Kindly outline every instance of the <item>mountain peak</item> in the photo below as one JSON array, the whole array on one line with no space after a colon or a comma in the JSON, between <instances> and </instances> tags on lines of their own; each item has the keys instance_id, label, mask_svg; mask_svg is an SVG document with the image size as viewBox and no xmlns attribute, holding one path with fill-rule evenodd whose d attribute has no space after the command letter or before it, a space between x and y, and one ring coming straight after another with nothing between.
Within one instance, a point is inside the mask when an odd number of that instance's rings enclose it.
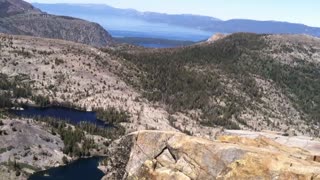
<instances>
[{"instance_id":1,"label":"mountain peak","mask_svg":"<svg viewBox=\"0 0 320 180\"><path fill-rule=\"evenodd\" d=\"M215 34L208 39L207 42L212 43L210 42L214 42L221 39L225 38L227 35L221 33L217 33Z\"/></svg>"},{"instance_id":2,"label":"mountain peak","mask_svg":"<svg viewBox=\"0 0 320 180\"><path fill-rule=\"evenodd\" d=\"M24 1L20 0L0 0L0 17L4 17L18 14L27 13L41 13L41 11L30 4Z\"/></svg>"}]
</instances>

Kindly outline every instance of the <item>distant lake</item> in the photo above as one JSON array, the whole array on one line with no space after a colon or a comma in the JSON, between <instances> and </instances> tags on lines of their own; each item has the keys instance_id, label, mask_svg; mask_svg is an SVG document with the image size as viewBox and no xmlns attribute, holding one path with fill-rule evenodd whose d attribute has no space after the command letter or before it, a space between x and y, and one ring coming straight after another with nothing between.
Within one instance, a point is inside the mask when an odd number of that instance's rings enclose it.
<instances>
[{"instance_id":1,"label":"distant lake","mask_svg":"<svg viewBox=\"0 0 320 180\"><path fill-rule=\"evenodd\" d=\"M34 174L29 177L29 180L99 180L105 175L102 171L97 168L100 160L103 158L99 157L94 157L92 158L84 159L80 159L76 161L65 166L58 167L49 169L44 171L38 172Z\"/></svg>"},{"instance_id":2,"label":"distant lake","mask_svg":"<svg viewBox=\"0 0 320 180\"><path fill-rule=\"evenodd\" d=\"M69 108L59 107L54 106L52 107L41 108L37 107L25 107L23 111L17 110L12 110L10 111L18 116L27 117L33 117L37 116L44 117L51 117L53 118L65 120L73 124L77 124L83 121L91 123L101 127L109 127L104 122L98 119L95 112L89 112L77 110Z\"/></svg>"},{"instance_id":3,"label":"distant lake","mask_svg":"<svg viewBox=\"0 0 320 180\"><path fill-rule=\"evenodd\" d=\"M135 37L152 38L165 39L187 41L193 41L195 42L205 40L212 36L213 32L204 31L199 29L195 27L194 28L172 25L164 23L159 23L149 22L136 18L130 16L130 14L115 15L110 12L101 12L100 10L97 12L89 12L81 10L81 9L62 5L53 6L49 6L37 4L33 4L37 7L51 14L61 15L74 17L98 23L106 29L112 36L117 37ZM69 8L67 10L62 8Z\"/></svg>"},{"instance_id":4,"label":"distant lake","mask_svg":"<svg viewBox=\"0 0 320 180\"><path fill-rule=\"evenodd\" d=\"M95 15L72 14L72 16L87 20L89 21L96 22L103 26L112 36L117 37L137 37L158 38L175 40L194 41L199 41L204 40L209 38L214 33L201 30L194 28L189 28L178 26L170 25L162 23L153 23L135 19L131 18L126 18L118 16L111 16L103 17Z\"/></svg>"},{"instance_id":5,"label":"distant lake","mask_svg":"<svg viewBox=\"0 0 320 180\"><path fill-rule=\"evenodd\" d=\"M101 23L104 27L104 28L108 30L112 36L117 37L138 37L149 38L168 39L172 40L191 41L200 41L208 39L213 33L200 30L182 27L174 26L166 24L152 23L140 21L140 25L133 24L128 28L120 26L116 27L112 24L105 25ZM128 23L127 26L129 26Z\"/></svg>"},{"instance_id":6,"label":"distant lake","mask_svg":"<svg viewBox=\"0 0 320 180\"><path fill-rule=\"evenodd\" d=\"M116 16L112 16L105 18L97 16L79 15L75 14L74 16L87 20L99 23L101 25L114 37L137 37L152 38L169 39L173 40L194 41L201 41L207 39L212 36L213 33L196 29L189 28L171 25L166 24L162 23L152 23L144 21L133 19L120 17Z\"/></svg>"}]
</instances>

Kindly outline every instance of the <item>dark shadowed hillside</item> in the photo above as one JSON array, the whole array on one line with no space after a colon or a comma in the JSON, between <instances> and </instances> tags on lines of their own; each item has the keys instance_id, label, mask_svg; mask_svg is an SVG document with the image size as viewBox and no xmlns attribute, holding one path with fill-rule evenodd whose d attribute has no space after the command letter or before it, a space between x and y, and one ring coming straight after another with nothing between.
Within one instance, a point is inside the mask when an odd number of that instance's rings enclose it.
<instances>
[{"instance_id":1,"label":"dark shadowed hillside","mask_svg":"<svg viewBox=\"0 0 320 180\"><path fill-rule=\"evenodd\" d=\"M101 27L100 25L79 19L69 17L57 16L52 15L44 13L39 10L34 8L32 5L21 0L0 0L0 16L2 17L0 20L0 32L5 33L19 35L27 35L39 37L53 38L58 39L62 39L95 46L105 46L111 43L112 39L108 32Z\"/></svg>"}]
</instances>

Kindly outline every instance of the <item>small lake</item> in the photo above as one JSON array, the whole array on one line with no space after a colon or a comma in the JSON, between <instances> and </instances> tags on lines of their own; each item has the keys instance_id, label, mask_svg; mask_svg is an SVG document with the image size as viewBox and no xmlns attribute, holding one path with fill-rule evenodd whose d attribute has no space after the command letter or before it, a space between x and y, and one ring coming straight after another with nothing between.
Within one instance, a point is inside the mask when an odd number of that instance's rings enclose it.
<instances>
[{"instance_id":1,"label":"small lake","mask_svg":"<svg viewBox=\"0 0 320 180\"><path fill-rule=\"evenodd\" d=\"M29 180L82 180L99 180L105 175L102 171L97 168L100 160L103 158L101 157L95 157L91 158L85 159L80 159L76 161L71 163L68 165L50 169L45 171L41 171L34 174L29 177Z\"/></svg>"},{"instance_id":2,"label":"small lake","mask_svg":"<svg viewBox=\"0 0 320 180\"><path fill-rule=\"evenodd\" d=\"M81 180L100 180L105 174L97 168L100 160L103 158L101 157L92 157L94 158L80 159L65 166L58 167L49 169L45 171L36 172L34 175L30 176L29 180L70 180L74 179ZM95 112L89 112L77 110L68 108L54 106L52 107L47 107L43 108L37 107L24 107L24 110L11 110L11 112L18 116L23 117L50 117L58 119L67 121L72 124L77 124L81 122L86 122L94 124L100 127L107 128L112 126L106 124L102 121L98 119Z\"/></svg>"},{"instance_id":3,"label":"small lake","mask_svg":"<svg viewBox=\"0 0 320 180\"><path fill-rule=\"evenodd\" d=\"M85 122L91 123L96 125L100 127L107 127L110 125L106 125L104 121L97 119L96 113L94 112L89 112L77 110L69 108L59 107L54 106L52 107L47 107L43 108L35 107L25 107L24 110L11 110L11 112L18 116L25 117L49 117L68 121L72 124L77 124L84 121Z\"/></svg>"}]
</instances>

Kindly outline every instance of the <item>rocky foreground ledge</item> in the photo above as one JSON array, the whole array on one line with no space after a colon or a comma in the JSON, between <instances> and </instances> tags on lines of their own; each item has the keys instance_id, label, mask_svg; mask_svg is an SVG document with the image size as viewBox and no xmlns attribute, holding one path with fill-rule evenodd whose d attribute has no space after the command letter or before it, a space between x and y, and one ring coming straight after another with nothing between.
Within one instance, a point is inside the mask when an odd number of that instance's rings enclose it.
<instances>
[{"instance_id":1,"label":"rocky foreground ledge","mask_svg":"<svg viewBox=\"0 0 320 180\"><path fill-rule=\"evenodd\" d=\"M176 132L150 131L139 131L128 135L115 142L111 145L109 151L111 157L104 162L104 169L107 169L105 179L179 179L183 180L196 179L320 179L320 160L318 156L300 147L292 147L281 143L261 135L258 136L242 137L238 131L238 135L218 135L215 140L209 140L197 137L190 136ZM306 140L314 148L319 146L320 142L310 140ZM231 134L235 132L227 132Z\"/></svg>"}]
</instances>

